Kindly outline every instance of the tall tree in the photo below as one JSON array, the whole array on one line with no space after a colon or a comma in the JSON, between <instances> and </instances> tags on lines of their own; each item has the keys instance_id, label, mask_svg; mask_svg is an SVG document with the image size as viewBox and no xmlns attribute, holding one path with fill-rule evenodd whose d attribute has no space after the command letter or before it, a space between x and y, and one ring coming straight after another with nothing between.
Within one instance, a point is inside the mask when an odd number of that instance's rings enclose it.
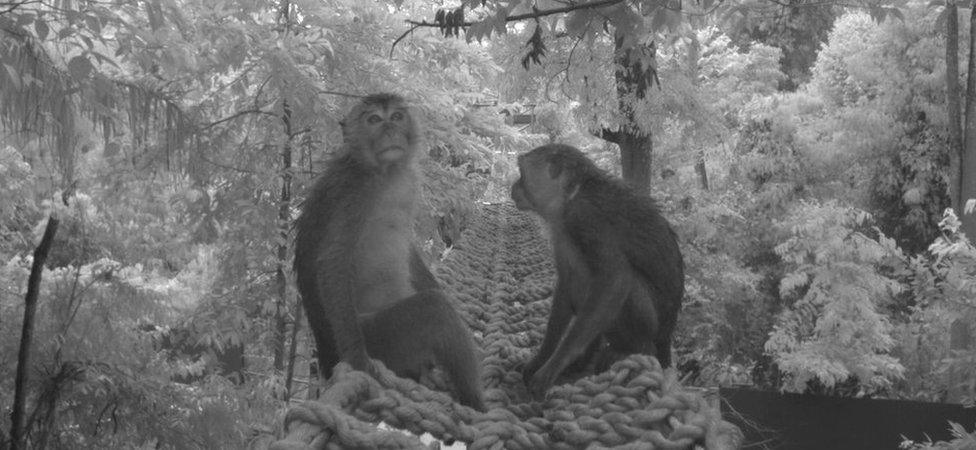
<instances>
[{"instance_id":1,"label":"tall tree","mask_svg":"<svg viewBox=\"0 0 976 450\"><path fill-rule=\"evenodd\" d=\"M277 224L279 240L276 244L276 258L275 279L277 295L272 327L273 368L278 371L285 369L285 341L288 311L288 280L286 275L288 263L288 237L291 223L292 155L292 142L293 135L291 113L287 96L282 95L281 104L282 141L280 152L281 187L278 202L278 217ZM278 19L278 28L286 35L291 31L291 0L282 0L279 6ZM285 380L287 385L291 380Z\"/></svg>"},{"instance_id":2,"label":"tall tree","mask_svg":"<svg viewBox=\"0 0 976 450\"><path fill-rule=\"evenodd\" d=\"M959 71L958 48L959 44L958 7L956 0L947 0L943 12L946 30L946 101L949 126L949 155L950 159L949 190L952 205L959 215L962 223L962 230L971 241L976 237L976 212L966 214L965 209L967 201L976 198L976 32L973 28L976 24L976 7L970 8L969 47L964 112L960 106L960 99L963 95L959 86Z\"/></svg>"},{"instance_id":3,"label":"tall tree","mask_svg":"<svg viewBox=\"0 0 976 450\"><path fill-rule=\"evenodd\" d=\"M961 154L959 177L960 177L960 195L956 209L960 212L962 221L962 230L971 241L976 238L976 213L965 214L965 206L969 199L976 199L976 7L971 7L970 21L969 50L967 69L967 85L965 115L965 124L963 152Z\"/></svg>"},{"instance_id":4,"label":"tall tree","mask_svg":"<svg viewBox=\"0 0 976 450\"><path fill-rule=\"evenodd\" d=\"M687 46L685 68L690 84L697 89L700 75L699 60L701 56L701 45L697 33L692 32L688 34L688 44ZM704 191L709 189L708 177L706 167L706 157L704 147L698 149L694 167L699 179L699 185ZM689 133L683 132L681 138L681 144L684 149L687 142Z\"/></svg>"},{"instance_id":5,"label":"tall tree","mask_svg":"<svg viewBox=\"0 0 976 450\"><path fill-rule=\"evenodd\" d=\"M950 162L949 191L952 207L958 209L960 204L961 182L961 161L963 146L960 100L958 45L958 8L955 0L947 0L945 11L946 37L946 87L949 140L949 154Z\"/></svg>"},{"instance_id":6,"label":"tall tree","mask_svg":"<svg viewBox=\"0 0 976 450\"><path fill-rule=\"evenodd\" d=\"M618 108L623 118L616 127L603 127L596 134L603 139L619 146L621 156L621 168L623 179L640 192L649 193L652 168L653 135L649 128L640 126L641 118L638 114L635 102L643 100L646 96L648 88L656 78L654 63L655 48L653 43L639 43L625 44L629 40L624 31L618 30L614 38L614 83Z\"/></svg>"},{"instance_id":7,"label":"tall tree","mask_svg":"<svg viewBox=\"0 0 976 450\"><path fill-rule=\"evenodd\" d=\"M43 237L35 250L25 298L24 317L22 324L22 331L17 363L14 403L12 407L11 419L12 425L11 429L12 449L27 448L25 421L28 373L31 366L31 349L34 339L34 325L42 276L45 262L50 251L54 237L59 225L59 219L52 214L48 220Z\"/></svg>"}]
</instances>

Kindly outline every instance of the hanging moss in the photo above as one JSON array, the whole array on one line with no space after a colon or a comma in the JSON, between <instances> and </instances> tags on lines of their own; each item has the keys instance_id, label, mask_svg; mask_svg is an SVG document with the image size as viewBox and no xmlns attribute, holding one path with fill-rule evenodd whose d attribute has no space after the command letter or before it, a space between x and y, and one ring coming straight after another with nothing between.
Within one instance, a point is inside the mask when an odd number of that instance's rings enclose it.
<instances>
[{"instance_id":1,"label":"hanging moss","mask_svg":"<svg viewBox=\"0 0 976 450\"><path fill-rule=\"evenodd\" d=\"M71 183L78 152L87 150L79 137L93 135L98 137L103 146L118 145L123 135L129 151L125 156L133 165L146 161L162 160L167 170L183 170L189 166L188 160L196 129L189 117L162 87L148 80L131 81L110 79L96 72L84 80L76 79L29 36L19 35L7 29L0 41L0 60L4 61L4 70L0 70L0 125L6 133L23 143L35 141L40 145L42 158L50 159L66 185ZM80 129L91 123L91 132ZM126 117L127 123L118 119Z\"/></svg>"}]
</instances>

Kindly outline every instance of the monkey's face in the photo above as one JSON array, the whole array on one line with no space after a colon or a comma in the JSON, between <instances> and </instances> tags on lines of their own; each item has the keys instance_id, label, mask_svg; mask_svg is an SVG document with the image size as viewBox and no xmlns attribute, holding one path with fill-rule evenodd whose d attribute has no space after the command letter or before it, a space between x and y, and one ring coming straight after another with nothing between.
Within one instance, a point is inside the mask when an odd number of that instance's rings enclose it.
<instances>
[{"instance_id":1,"label":"monkey's face","mask_svg":"<svg viewBox=\"0 0 976 450\"><path fill-rule=\"evenodd\" d=\"M516 207L520 210L527 210L535 212L546 218L558 213L566 198L565 187L567 183L561 171L538 153L531 152L519 156L518 161L520 177L512 186L511 195Z\"/></svg>"},{"instance_id":2,"label":"monkey's face","mask_svg":"<svg viewBox=\"0 0 976 450\"><path fill-rule=\"evenodd\" d=\"M365 103L358 106L353 110L346 122L346 137L362 161L371 166L383 167L395 162L408 161L414 157L417 135L416 128L410 109L403 101L395 100L385 102Z\"/></svg>"}]
</instances>

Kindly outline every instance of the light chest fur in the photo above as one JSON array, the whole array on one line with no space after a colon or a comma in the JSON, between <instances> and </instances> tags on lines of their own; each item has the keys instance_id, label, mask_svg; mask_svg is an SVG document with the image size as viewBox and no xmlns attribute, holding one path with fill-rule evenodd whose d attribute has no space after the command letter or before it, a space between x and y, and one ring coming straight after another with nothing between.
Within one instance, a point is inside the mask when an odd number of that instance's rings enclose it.
<instances>
[{"instance_id":1,"label":"light chest fur","mask_svg":"<svg viewBox=\"0 0 976 450\"><path fill-rule=\"evenodd\" d=\"M354 254L358 256L358 260L354 262L359 302L357 306L360 316L368 316L416 293L409 278L411 247L414 237L414 221L418 205L419 191L419 181L414 174L403 174L387 183L384 188L376 193L376 198L371 202L374 206L366 215Z\"/></svg>"}]
</instances>

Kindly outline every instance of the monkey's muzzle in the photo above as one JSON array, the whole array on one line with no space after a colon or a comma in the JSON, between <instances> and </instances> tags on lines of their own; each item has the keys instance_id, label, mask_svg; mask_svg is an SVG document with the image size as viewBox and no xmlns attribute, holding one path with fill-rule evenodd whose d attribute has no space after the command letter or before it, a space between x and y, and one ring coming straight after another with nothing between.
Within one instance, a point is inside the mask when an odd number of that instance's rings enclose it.
<instances>
[{"instance_id":1,"label":"monkey's muzzle","mask_svg":"<svg viewBox=\"0 0 976 450\"><path fill-rule=\"evenodd\" d=\"M377 158L382 161L390 162L391 161L395 161L401 159L405 156L406 152L404 148L399 146L389 146L391 147L386 147L379 151Z\"/></svg>"}]
</instances>

